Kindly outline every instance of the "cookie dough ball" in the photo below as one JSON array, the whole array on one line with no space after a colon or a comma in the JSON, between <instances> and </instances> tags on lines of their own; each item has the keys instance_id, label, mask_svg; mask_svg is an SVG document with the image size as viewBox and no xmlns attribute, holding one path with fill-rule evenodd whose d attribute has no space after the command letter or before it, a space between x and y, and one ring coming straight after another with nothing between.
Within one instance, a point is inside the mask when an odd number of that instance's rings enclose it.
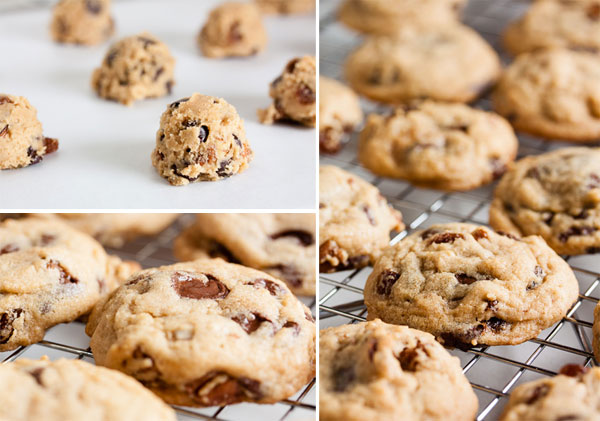
<instances>
[{"instance_id":1,"label":"cookie dough ball","mask_svg":"<svg viewBox=\"0 0 600 421\"><path fill-rule=\"evenodd\" d=\"M357 126L363 121L363 113L360 105L358 96L349 88L337 81L320 75L319 82L319 137L320 151L326 153L336 153L341 149L344 138Z\"/></svg>"},{"instance_id":2,"label":"cookie dough ball","mask_svg":"<svg viewBox=\"0 0 600 421\"><path fill-rule=\"evenodd\" d=\"M315 10L315 0L255 0L263 13L272 14L283 14L306 13Z\"/></svg>"},{"instance_id":3,"label":"cookie dough ball","mask_svg":"<svg viewBox=\"0 0 600 421\"><path fill-rule=\"evenodd\" d=\"M267 36L259 10L255 4L249 3L229 2L223 4L211 11L205 24L198 37L198 42L204 55L208 57L219 58L233 56L250 56L264 50L267 42Z\"/></svg>"},{"instance_id":4,"label":"cookie dough ball","mask_svg":"<svg viewBox=\"0 0 600 421\"><path fill-rule=\"evenodd\" d=\"M282 74L270 84L270 95L274 103L264 110L259 110L258 114L260 121L264 124L272 124L278 121L293 121L311 127L315 127L316 123L316 70L315 57L309 56L294 59L287 64Z\"/></svg>"},{"instance_id":5,"label":"cookie dough ball","mask_svg":"<svg viewBox=\"0 0 600 421\"><path fill-rule=\"evenodd\" d=\"M42 124L37 120L37 111L26 98L4 94L0 94L0 169L9 169L23 167L40 162L46 154L52 153L58 149L58 140L42 136Z\"/></svg>"},{"instance_id":6,"label":"cookie dough ball","mask_svg":"<svg viewBox=\"0 0 600 421\"><path fill-rule=\"evenodd\" d=\"M166 45L149 33L144 33L126 38L111 46L100 67L93 72L91 85L100 97L110 100L114 100L126 105L131 105L134 101L147 98L155 98L170 94L174 83L173 77L175 61Z\"/></svg>"},{"instance_id":7,"label":"cookie dough ball","mask_svg":"<svg viewBox=\"0 0 600 421\"><path fill-rule=\"evenodd\" d=\"M194 93L191 97L182 99L170 104L162 116L156 139L156 147L151 156L153 164L161 176L168 180L172 185L185 185L195 181L211 181L223 179L244 171L252 160L253 154L246 136L242 120L233 106L229 104L223 99Z\"/></svg>"},{"instance_id":8,"label":"cookie dough ball","mask_svg":"<svg viewBox=\"0 0 600 421\"><path fill-rule=\"evenodd\" d=\"M95 45L103 42L109 38L114 32L114 21L110 13L110 0L62 0L55 6L53 17L51 24L51 36L56 42L86 45Z\"/></svg>"}]
</instances>

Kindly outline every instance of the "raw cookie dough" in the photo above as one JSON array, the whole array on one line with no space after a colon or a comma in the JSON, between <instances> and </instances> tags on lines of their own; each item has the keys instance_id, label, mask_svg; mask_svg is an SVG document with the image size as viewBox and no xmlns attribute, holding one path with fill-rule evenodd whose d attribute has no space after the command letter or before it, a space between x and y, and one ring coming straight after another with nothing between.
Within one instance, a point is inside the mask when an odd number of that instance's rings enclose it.
<instances>
[{"instance_id":1,"label":"raw cookie dough","mask_svg":"<svg viewBox=\"0 0 600 421\"><path fill-rule=\"evenodd\" d=\"M416 185L448 191L469 190L489 183L503 174L516 155L518 146L518 141L509 123L496 114L475 109L462 104L451 104L426 101L397 108L391 115L385 116L373 114L368 117L367 122L360 136L358 156L362 164L374 173L381 176L405 179Z\"/></svg>"},{"instance_id":2,"label":"raw cookie dough","mask_svg":"<svg viewBox=\"0 0 600 421\"><path fill-rule=\"evenodd\" d=\"M153 165L162 177L168 180L173 185L185 185L195 181L212 181L227 178L246 169L253 157L253 153L247 140L242 120L233 106L229 104L223 99L194 93L191 97L181 99L169 105L161 117L160 126L156 136L156 147L151 156Z\"/></svg>"},{"instance_id":3,"label":"raw cookie dough","mask_svg":"<svg viewBox=\"0 0 600 421\"><path fill-rule=\"evenodd\" d=\"M125 279L139 269L139 264L131 262L123 262L117 257L109 257L102 247L91 237L74 229L59 221L33 217L18 220L8 219L0 223L0 351L6 351L41 341L46 330L57 324L72 321L89 312L99 299L113 290Z\"/></svg>"},{"instance_id":4,"label":"raw cookie dough","mask_svg":"<svg viewBox=\"0 0 600 421\"><path fill-rule=\"evenodd\" d=\"M430 334L403 326L388 325L378 320L368 322L349 324L321 330L319 336L319 413L321 421L346 421L435 420L472 421L475 417L478 405L477 398L461 369L458 358L450 355Z\"/></svg>"},{"instance_id":5,"label":"raw cookie dough","mask_svg":"<svg viewBox=\"0 0 600 421\"><path fill-rule=\"evenodd\" d=\"M238 263L264 271L279 279L285 281L293 293L301 295L315 295L316 269L315 265L316 251L316 231L315 214L208 214L202 213L196 215L196 223L185 230L174 242L174 254L180 260L190 260L209 257L221 257L231 262Z\"/></svg>"},{"instance_id":6,"label":"raw cookie dough","mask_svg":"<svg viewBox=\"0 0 600 421\"><path fill-rule=\"evenodd\" d=\"M351 53L345 64L345 74L350 86L363 95L374 100L389 103L400 103L415 99L427 98L453 102L469 102L481 95L497 78L501 69L499 58L496 53L477 32L465 26L457 24L449 26L429 28L425 30L410 27L405 28L393 37L380 36L369 38L355 51Z\"/></svg>"},{"instance_id":7,"label":"raw cookie dough","mask_svg":"<svg viewBox=\"0 0 600 421\"><path fill-rule=\"evenodd\" d=\"M137 100L164 96L170 94L174 83L173 77L175 61L166 45L149 33L142 33L138 35L125 38L111 46L103 61L101 66L94 71L91 83L93 88L100 97L110 100L114 100L126 105L130 105Z\"/></svg>"},{"instance_id":8,"label":"raw cookie dough","mask_svg":"<svg viewBox=\"0 0 600 421\"><path fill-rule=\"evenodd\" d=\"M306 56L291 60L286 66L282 74L271 83L269 93L274 102L268 108L258 111L259 120L264 124L272 124L278 121L293 121L309 127L315 127L316 123L316 69L315 56Z\"/></svg>"},{"instance_id":9,"label":"raw cookie dough","mask_svg":"<svg viewBox=\"0 0 600 421\"><path fill-rule=\"evenodd\" d=\"M53 17L50 28L52 38L58 42L85 45L95 45L103 42L113 35L114 31L114 21L111 15L110 10L111 4L110 0L61 0L54 6Z\"/></svg>"},{"instance_id":10,"label":"raw cookie dough","mask_svg":"<svg viewBox=\"0 0 600 421\"><path fill-rule=\"evenodd\" d=\"M466 0L345 0L340 9L338 16L340 21L352 29L369 34L384 35L394 35L400 28L408 26L418 26L426 28L436 28L442 26L456 24L458 15Z\"/></svg>"},{"instance_id":11,"label":"raw cookie dough","mask_svg":"<svg viewBox=\"0 0 600 421\"><path fill-rule=\"evenodd\" d=\"M579 49L597 53L600 52L600 3L596 0L578 0L574 1L537 1L533 3L525 15L517 21L510 24L504 35L504 45L507 50L515 55L525 52L546 48L566 48Z\"/></svg>"},{"instance_id":12,"label":"raw cookie dough","mask_svg":"<svg viewBox=\"0 0 600 421\"><path fill-rule=\"evenodd\" d=\"M168 403L189 406L214 406L242 402L273 403L291 396L315 376L316 327L308 308L301 303L282 282L262 272L216 259L201 260L146 270L137 274L94 309L85 331L91 336L90 346L97 364L122 371L134 377Z\"/></svg>"},{"instance_id":13,"label":"raw cookie dough","mask_svg":"<svg viewBox=\"0 0 600 421\"><path fill-rule=\"evenodd\" d=\"M52 153L58 149L58 139L44 137L42 133L42 126L37 117L37 111L26 98L4 94L0 94L0 169L10 169L23 167L40 162L46 154Z\"/></svg>"},{"instance_id":14,"label":"raw cookie dough","mask_svg":"<svg viewBox=\"0 0 600 421\"><path fill-rule=\"evenodd\" d=\"M272 14L283 14L306 13L315 10L315 0L255 0L263 13Z\"/></svg>"},{"instance_id":15,"label":"raw cookie dough","mask_svg":"<svg viewBox=\"0 0 600 421\"><path fill-rule=\"evenodd\" d=\"M249 56L254 55L264 50L267 42L267 36L259 9L254 3L227 2L211 11L203 28L198 36L198 42L204 55L208 57L218 58L234 56Z\"/></svg>"},{"instance_id":16,"label":"raw cookie dough","mask_svg":"<svg viewBox=\"0 0 600 421\"><path fill-rule=\"evenodd\" d=\"M349 88L337 81L320 75L319 82L319 137L320 151L326 153L336 153L342 148L342 142L346 136L362 122L363 118L363 113L361 109L358 96Z\"/></svg>"},{"instance_id":17,"label":"raw cookie dough","mask_svg":"<svg viewBox=\"0 0 600 421\"><path fill-rule=\"evenodd\" d=\"M18 421L33 420L56 421L79 421L83 419L87 421L129 421L133 420L156 421L176 421L175 411L133 379L119 372L74 359L60 359L52 362L45 358L41 360L22 359L0 365L0 382L5 386L0 398L0 419Z\"/></svg>"},{"instance_id":18,"label":"raw cookie dough","mask_svg":"<svg viewBox=\"0 0 600 421\"><path fill-rule=\"evenodd\" d=\"M519 55L502 75L493 96L494 109L507 118L515 128L534 135L577 142L597 142L600 138L600 55L587 52L559 50L543 50Z\"/></svg>"},{"instance_id":19,"label":"raw cookie dough","mask_svg":"<svg viewBox=\"0 0 600 421\"><path fill-rule=\"evenodd\" d=\"M541 235L557 253L569 255L600 252L600 148L582 148L565 148L537 156L529 156L519 160L501 180L496 189L490 209L490 225L496 229L517 235Z\"/></svg>"},{"instance_id":20,"label":"raw cookie dough","mask_svg":"<svg viewBox=\"0 0 600 421\"><path fill-rule=\"evenodd\" d=\"M507 234L497 233L486 227L464 223L450 223L431 226L425 230L415 232L384 251L367 280L364 291L364 300L368 310L368 320L379 318L386 322L404 325L431 333L447 346L465 349L479 345L515 345L535 337L565 316L578 297L578 282L568 264L562 259L538 236L519 238Z\"/></svg>"},{"instance_id":21,"label":"raw cookie dough","mask_svg":"<svg viewBox=\"0 0 600 421\"><path fill-rule=\"evenodd\" d=\"M334 166L321 166L319 174L319 260L321 272L330 272L363 267L376 261L383 249L389 245L391 231L403 231L402 214L393 208L373 185L350 173Z\"/></svg>"},{"instance_id":22,"label":"raw cookie dough","mask_svg":"<svg viewBox=\"0 0 600 421\"><path fill-rule=\"evenodd\" d=\"M586 420L591 421L600 419L600 397L597 392L600 388L600 367L591 368L573 364L565 365L560 371L560 374L554 377L546 377L519 385L511 392L509 400L500 417L500 421L545 421L554 420L558 421L579 420Z\"/></svg>"}]
</instances>

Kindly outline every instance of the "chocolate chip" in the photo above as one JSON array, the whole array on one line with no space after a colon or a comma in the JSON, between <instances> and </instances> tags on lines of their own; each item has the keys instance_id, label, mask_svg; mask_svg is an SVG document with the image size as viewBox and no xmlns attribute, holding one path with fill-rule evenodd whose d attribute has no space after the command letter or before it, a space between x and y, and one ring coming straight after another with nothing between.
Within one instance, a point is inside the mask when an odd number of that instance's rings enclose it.
<instances>
[{"instance_id":1,"label":"chocolate chip","mask_svg":"<svg viewBox=\"0 0 600 421\"><path fill-rule=\"evenodd\" d=\"M370 361L373 361L374 354L377 352L378 348L378 340L374 338L369 338L368 341L367 345L368 351L368 356Z\"/></svg>"},{"instance_id":2,"label":"chocolate chip","mask_svg":"<svg viewBox=\"0 0 600 421\"><path fill-rule=\"evenodd\" d=\"M235 43L239 42L243 40L243 36L241 32L240 31L240 23L239 21L235 21L231 26L229 32L229 43Z\"/></svg>"},{"instance_id":3,"label":"chocolate chip","mask_svg":"<svg viewBox=\"0 0 600 421\"><path fill-rule=\"evenodd\" d=\"M493 300L487 302L486 310L490 310L495 312L497 310L498 300Z\"/></svg>"},{"instance_id":4,"label":"chocolate chip","mask_svg":"<svg viewBox=\"0 0 600 421\"><path fill-rule=\"evenodd\" d=\"M174 108L174 109L178 108L181 103L187 102L190 98L188 97L186 98L180 99L174 102L169 105L170 108Z\"/></svg>"},{"instance_id":5,"label":"chocolate chip","mask_svg":"<svg viewBox=\"0 0 600 421\"><path fill-rule=\"evenodd\" d=\"M454 347L465 351L473 347L472 341L480 336L484 329L484 325L480 324L471 328L466 331L459 333L449 332L445 332L440 335L445 347Z\"/></svg>"},{"instance_id":6,"label":"chocolate chip","mask_svg":"<svg viewBox=\"0 0 600 421\"><path fill-rule=\"evenodd\" d=\"M86 8L90 13L95 14L99 14L102 10L102 4L97 0L86 0L85 4Z\"/></svg>"},{"instance_id":7,"label":"chocolate chip","mask_svg":"<svg viewBox=\"0 0 600 421\"><path fill-rule=\"evenodd\" d=\"M372 213L371 208L367 205L363 205L362 208L363 211L366 215L371 225L375 226L376 224L376 222Z\"/></svg>"},{"instance_id":8,"label":"chocolate chip","mask_svg":"<svg viewBox=\"0 0 600 421\"><path fill-rule=\"evenodd\" d=\"M589 235L595 232L597 230L593 227L589 226L574 226L559 235L559 240L564 243L572 236L580 236Z\"/></svg>"},{"instance_id":9,"label":"chocolate chip","mask_svg":"<svg viewBox=\"0 0 600 421\"><path fill-rule=\"evenodd\" d=\"M493 158L489 160L492 171L492 176L495 180L496 179L500 178L507 170L507 165L499 159L497 158Z\"/></svg>"},{"instance_id":10,"label":"chocolate chip","mask_svg":"<svg viewBox=\"0 0 600 421\"><path fill-rule=\"evenodd\" d=\"M293 333L295 337L296 336L298 335L301 329L297 322L287 321L283 326L283 328L287 328L292 329L295 331Z\"/></svg>"},{"instance_id":11,"label":"chocolate chip","mask_svg":"<svg viewBox=\"0 0 600 421\"><path fill-rule=\"evenodd\" d=\"M36 164L42 161L43 156L38 155L37 151L30 146L27 150L27 154L30 158L30 165Z\"/></svg>"},{"instance_id":12,"label":"chocolate chip","mask_svg":"<svg viewBox=\"0 0 600 421\"><path fill-rule=\"evenodd\" d=\"M600 3L592 3L587 7L586 14L589 19L593 21L597 21L600 20Z\"/></svg>"},{"instance_id":13,"label":"chocolate chip","mask_svg":"<svg viewBox=\"0 0 600 421\"><path fill-rule=\"evenodd\" d=\"M119 51L117 50L119 49L111 49L107 55L106 56L105 61L108 66L111 67Z\"/></svg>"},{"instance_id":14,"label":"chocolate chip","mask_svg":"<svg viewBox=\"0 0 600 421\"><path fill-rule=\"evenodd\" d=\"M266 322L272 323L271 321L257 313L252 312L248 316L243 314L232 317L232 320L239 324L247 334L250 334L258 329L261 323Z\"/></svg>"},{"instance_id":15,"label":"chocolate chip","mask_svg":"<svg viewBox=\"0 0 600 421\"><path fill-rule=\"evenodd\" d=\"M235 378L224 372L212 371L202 377L185 385L185 389L190 397L194 400L206 406L221 406L246 401L259 400L262 396L260 389L260 382L246 377L241 377Z\"/></svg>"},{"instance_id":16,"label":"chocolate chip","mask_svg":"<svg viewBox=\"0 0 600 421\"><path fill-rule=\"evenodd\" d=\"M467 285L470 285L478 280L479 279L475 278L463 273L458 273L460 274L455 274L455 276L459 283Z\"/></svg>"},{"instance_id":17,"label":"chocolate chip","mask_svg":"<svg viewBox=\"0 0 600 421\"><path fill-rule=\"evenodd\" d=\"M9 125L8 124L6 125L1 129L3 130L0 130L0 137L3 137L8 134Z\"/></svg>"},{"instance_id":18,"label":"chocolate chip","mask_svg":"<svg viewBox=\"0 0 600 421\"><path fill-rule=\"evenodd\" d=\"M293 73L295 69L297 64L300 60L301 59L296 58L294 59L292 59L286 66L286 71L289 73Z\"/></svg>"},{"instance_id":19,"label":"chocolate chip","mask_svg":"<svg viewBox=\"0 0 600 421\"><path fill-rule=\"evenodd\" d=\"M198 179L200 177L192 177L182 174L177 168L176 164L171 165L171 169L176 176L186 179L191 182L192 182Z\"/></svg>"},{"instance_id":20,"label":"chocolate chip","mask_svg":"<svg viewBox=\"0 0 600 421\"><path fill-rule=\"evenodd\" d=\"M243 146L241 140L234 134L233 133L233 137L235 141L238 146L238 147L242 148Z\"/></svg>"},{"instance_id":21,"label":"chocolate chip","mask_svg":"<svg viewBox=\"0 0 600 421\"><path fill-rule=\"evenodd\" d=\"M191 120L187 119L182 122L182 126L186 128L193 127L200 125L200 122L197 120Z\"/></svg>"},{"instance_id":22,"label":"chocolate chip","mask_svg":"<svg viewBox=\"0 0 600 421\"><path fill-rule=\"evenodd\" d=\"M182 298L203 299L221 299L226 297L230 291L228 287L212 275L208 274L204 274L207 280L196 278L197 275L183 272L175 272L172 276L172 285L177 294Z\"/></svg>"},{"instance_id":23,"label":"chocolate chip","mask_svg":"<svg viewBox=\"0 0 600 421\"><path fill-rule=\"evenodd\" d=\"M201 143L202 141L202 143L206 142L209 134L209 129L206 125L202 125L200 128L198 137Z\"/></svg>"},{"instance_id":24,"label":"chocolate chip","mask_svg":"<svg viewBox=\"0 0 600 421\"><path fill-rule=\"evenodd\" d=\"M11 104L15 104L14 103L9 97L5 96L0 96L0 105L7 103Z\"/></svg>"},{"instance_id":25,"label":"chocolate chip","mask_svg":"<svg viewBox=\"0 0 600 421\"><path fill-rule=\"evenodd\" d=\"M401 275L397 272L389 270L387 270L382 273L376 286L376 291L379 295L388 296L391 294L392 288Z\"/></svg>"},{"instance_id":26,"label":"chocolate chip","mask_svg":"<svg viewBox=\"0 0 600 421\"><path fill-rule=\"evenodd\" d=\"M234 174L233 173L227 171L227 166L232 162L232 158L228 158L228 159L221 161L219 167L216 172L219 177L225 178L229 177Z\"/></svg>"},{"instance_id":27,"label":"chocolate chip","mask_svg":"<svg viewBox=\"0 0 600 421\"><path fill-rule=\"evenodd\" d=\"M464 239L464 236L462 234L458 233L445 232L443 233L437 234L433 237L431 238L430 243L431 244L436 243L434 244L445 243L453 243L455 240L460 239Z\"/></svg>"},{"instance_id":28,"label":"chocolate chip","mask_svg":"<svg viewBox=\"0 0 600 421\"><path fill-rule=\"evenodd\" d=\"M48 154L55 152L58 148L59 144L57 139L46 137L44 137L43 142L45 149L45 153Z\"/></svg>"},{"instance_id":29,"label":"chocolate chip","mask_svg":"<svg viewBox=\"0 0 600 421\"><path fill-rule=\"evenodd\" d=\"M12 336L14 332L13 322L23 314L23 310L19 308L6 312L2 313L0 316L0 344L4 344L8 342Z\"/></svg>"},{"instance_id":30,"label":"chocolate chip","mask_svg":"<svg viewBox=\"0 0 600 421\"><path fill-rule=\"evenodd\" d=\"M555 214L556 213L550 212L548 212L546 216L546 213L544 219L545 224L550 225L551 225L552 222L554 218Z\"/></svg>"},{"instance_id":31,"label":"chocolate chip","mask_svg":"<svg viewBox=\"0 0 600 421\"><path fill-rule=\"evenodd\" d=\"M341 392L345 391L350 384L355 380L355 374L354 367L350 366L341 366L333 369L333 390L336 392Z\"/></svg>"},{"instance_id":32,"label":"chocolate chip","mask_svg":"<svg viewBox=\"0 0 600 421\"><path fill-rule=\"evenodd\" d=\"M560 369L559 374L560 374L572 377L578 377L582 376L587 373L590 369L587 367L577 364L569 364L565 365Z\"/></svg>"},{"instance_id":33,"label":"chocolate chip","mask_svg":"<svg viewBox=\"0 0 600 421\"><path fill-rule=\"evenodd\" d=\"M68 272L58 261L52 259L45 265L49 269L57 269L59 272L59 284L75 284L79 283L79 280L70 275Z\"/></svg>"},{"instance_id":34,"label":"chocolate chip","mask_svg":"<svg viewBox=\"0 0 600 421\"><path fill-rule=\"evenodd\" d=\"M158 68L154 76L153 81L155 81L156 82L159 78L162 73L163 75L164 70L164 67L159 67L161 68Z\"/></svg>"},{"instance_id":35,"label":"chocolate chip","mask_svg":"<svg viewBox=\"0 0 600 421\"><path fill-rule=\"evenodd\" d=\"M412 372L416 371L419 364L417 360L419 353L424 353L428 355L425 347L418 339L416 346L412 348L404 348L398 357L401 367L403 371L408 371Z\"/></svg>"},{"instance_id":36,"label":"chocolate chip","mask_svg":"<svg viewBox=\"0 0 600 421\"><path fill-rule=\"evenodd\" d=\"M19 251L19 247L13 244L10 244L6 245L0 249L0 255L11 253Z\"/></svg>"},{"instance_id":37,"label":"chocolate chip","mask_svg":"<svg viewBox=\"0 0 600 421\"><path fill-rule=\"evenodd\" d=\"M496 317L491 318L485 322L486 327L488 327L496 333L504 329L508 326L508 323L505 321Z\"/></svg>"},{"instance_id":38,"label":"chocolate chip","mask_svg":"<svg viewBox=\"0 0 600 421\"><path fill-rule=\"evenodd\" d=\"M532 404L541 398L547 395L550 389L549 385L545 384L542 384L535 387L530 397L526 400L526 404L530 405Z\"/></svg>"},{"instance_id":39,"label":"chocolate chip","mask_svg":"<svg viewBox=\"0 0 600 421\"><path fill-rule=\"evenodd\" d=\"M264 269L277 271L284 280L289 284L295 287L299 287L302 286L303 280L303 274L292 264L278 264L280 265L269 266Z\"/></svg>"},{"instance_id":40,"label":"chocolate chip","mask_svg":"<svg viewBox=\"0 0 600 421\"><path fill-rule=\"evenodd\" d=\"M300 104L307 105L315 103L316 99L316 95L314 91L308 86L304 84L300 84L302 85L296 90L296 96Z\"/></svg>"},{"instance_id":41,"label":"chocolate chip","mask_svg":"<svg viewBox=\"0 0 600 421\"><path fill-rule=\"evenodd\" d=\"M424 241L425 240L429 238L435 234L439 233L439 230L430 228L426 230L421 233L421 237Z\"/></svg>"},{"instance_id":42,"label":"chocolate chip","mask_svg":"<svg viewBox=\"0 0 600 421\"><path fill-rule=\"evenodd\" d=\"M294 238L300 242L303 246L307 247L314 244L314 238L312 234L306 231L302 230L287 230L271 235L270 237L272 240L276 240L282 238L290 237Z\"/></svg>"}]
</instances>

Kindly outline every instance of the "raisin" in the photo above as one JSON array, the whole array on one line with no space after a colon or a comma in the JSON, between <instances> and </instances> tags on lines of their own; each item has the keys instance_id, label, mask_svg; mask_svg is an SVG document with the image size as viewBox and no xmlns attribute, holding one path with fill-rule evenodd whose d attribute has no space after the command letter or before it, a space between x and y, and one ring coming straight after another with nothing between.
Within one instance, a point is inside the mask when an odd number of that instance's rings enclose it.
<instances>
[{"instance_id":1,"label":"raisin","mask_svg":"<svg viewBox=\"0 0 600 421\"><path fill-rule=\"evenodd\" d=\"M27 155L31 158L30 163L30 165L36 164L42 161L43 156L38 155L37 151L30 146L27 150Z\"/></svg>"},{"instance_id":2,"label":"raisin","mask_svg":"<svg viewBox=\"0 0 600 421\"><path fill-rule=\"evenodd\" d=\"M475 240L479 240L483 238L488 239L489 239L489 237L487 231L481 228L479 228L472 232L472 236L473 236Z\"/></svg>"},{"instance_id":3,"label":"raisin","mask_svg":"<svg viewBox=\"0 0 600 421\"><path fill-rule=\"evenodd\" d=\"M510 233L502 231L497 231L497 234L507 237L516 241L520 241L520 238Z\"/></svg>"},{"instance_id":4,"label":"raisin","mask_svg":"<svg viewBox=\"0 0 600 421\"><path fill-rule=\"evenodd\" d=\"M201 143L202 141L202 143L206 142L209 134L209 129L206 125L202 125L200 128L198 137Z\"/></svg>"},{"instance_id":5,"label":"raisin","mask_svg":"<svg viewBox=\"0 0 600 421\"><path fill-rule=\"evenodd\" d=\"M595 232L597 230L593 227L589 226L585 226L577 227L579 226L574 226L559 235L559 240L564 243L572 236L580 236L589 235Z\"/></svg>"},{"instance_id":6,"label":"raisin","mask_svg":"<svg viewBox=\"0 0 600 421\"><path fill-rule=\"evenodd\" d=\"M453 243L455 240L460 239L464 239L463 235L459 233L454 233L447 232L443 233L437 234L435 236L431 238L430 243L430 244L433 243L437 244L442 243Z\"/></svg>"},{"instance_id":7,"label":"raisin","mask_svg":"<svg viewBox=\"0 0 600 421\"><path fill-rule=\"evenodd\" d=\"M19 247L13 244L8 244L0 249L0 255L5 254L11 253L19 251Z\"/></svg>"},{"instance_id":8,"label":"raisin","mask_svg":"<svg viewBox=\"0 0 600 421\"><path fill-rule=\"evenodd\" d=\"M600 3L593 3L588 6L588 7L586 11L586 14L589 19L593 21L597 21L600 20Z\"/></svg>"},{"instance_id":9,"label":"raisin","mask_svg":"<svg viewBox=\"0 0 600 421\"><path fill-rule=\"evenodd\" d=\"M175 272L172 277L172 285L177 294L182 298L203 299L221 299L226 297L230 292L229 288L215 277L209 274L205 274L206 280L196 278L193 274L182 272Z\"/></svg>"},{"instance_id":10,"label":"raisin","mask_svg":"<svg viewBox=\"0 0 600 421\"><path fill-rule=\"evenodd\" d=\"M304 105L313 104L316 100L316 96L314 91L308 86L304 84L300 84L302 85L297 89L296 93L299 103Z\"/></svg>"},{"instance_id":11,"label":"raisin","mask_svg":"<svg viewBox=\"0 0 600 421\"><path fill-rule=\"evenodd\" d=\"M370 208L368 205L363 205L362 208L363 211L366 215L371 225L375 226L376 224L374 217Z\"/></svg>"},{"instance_id":12,"label":"raisin","mask_svg":"<svg viewBox=\"0 0 600 421\"><path fill-rule=\"evenodd\" d=\"M427 239L435 234L439 233L439 231L431 228L426 230L421 233L421 237L424 241L425 240Z\"/></svg>"},{"instance_id":13,"label":"raisin","mask_svg":"<svg viewBox=\"0 0 600 421\"><path fill-rule=\"evenodd\" d=\"M470 285L479 280L476 278L463 273L458 273L460 274L455 274L455 276L459 283L467 285Z\"/></svg>"},{"instance_id":14,"label":"raisin","mask_svg":"<svg viewBox=\"0 0 600 421\"><path fill-rule=\"evenodd\" d=\"M199 379L188 383L184 387L191 398L206 406L226 405L251 400L259 400L262 396L260 389L260 382L246 377L241 377L235 378L224 372L211 371Z\"/></svg>"},{"instance_id":15,"label":"raisin","mask_svg":"<svg viewBox=\"0 0 600 421\"><path fill-rule=\"evenodd\" d=\"M473 347L472 341L480 337L484 329L483 325L480 324L474 327L473 327L466 331L459 333L445 332L440 335L443 342L446 347L455 347L464 351L465 351Z\"/></svg>"},{"instance_id":16,"label":"raisin","mask_svg":"<svg viewBox=\"0 0 600 421\"><path fill-rule=\"evenodd\" d=\"M3 130L0 130L0 137L3 137L8 134L9 125L8 124L6 125L1 129Z\"/></svg>"},{"instance_id":17,"label":"raisin","mask_svg":"<svg viewBox=\"0 0 600 421\"><path fill-rule=\"evenodd\" d=\"M392 287L396 283L400 276L398 272L387 270L382 273L376 286L376 291L379 295L388 296L391 294Z\"/></svg>"},{"instance_id":18,"label":"raisin","mask_svg":"<svg viewBox=\"0 0 600 421\"><path fill-rule=\"evenodd\" d=\"M7 103L12 104L14 103L9 97L5 96L0 96L0 105Z\"/></svg>"},{"instance_id":19,"label":"raisin","mask_svg":"<svg viewBox=\"0 0 600 421\"><path fill-rule=\"evenodd\" d=\"M153 78L153 81L156 82L164 71L164 67L159 67L156 72Z\"/></svg>"},{"instance_id":20,"label":"raisin","mask_svg":"<svg viewBox=\"0 0 600 421\"><path fill-rule=\"evenodd\" d=\"M4 344L8 342L12 336L14 332L13 322L23 314L23 310L19 308L0 314L0 344Z\"/></svg>"},{"instance_id":21,"label":"raisin","mask_svg":"<svg viewBox=\"0 0 600 421\"><path fill-rule=\"evenodd\" d=\"M258 329L261 323L266 322L272 323L271 321L257 313L252 313L248 316L242 314L232 317L232 320L239 324L242 328L248 334L252 333Z\"/></svg>"},{"instance_id":22,"label":"raisin","mask_svg":"<svg viewBox=\"0 0 600 421\"><path fill-rule=\"evenodd\" d=\"M294 59L292 59L286 66L286 72L291 73L293 73L295 69L297 64L300 60L301 59L296 58Z\"/></svg>"},{"instance_id":23,"label":"raisin","mask_svg":"<svg viewBox=\"0 0 600 421\"><path fill-rule=\"evenodd\" d=\"M46 137L44 137L43 142L45 149L45 153L48 154L55 152L58 148L59 144L57 139Z\"/></svg>"},{"instance_id":24,"label":"raisin","mask_svg":"<svg viewBox=\"0 0 600 421\"><path fill-rule=\"evenodd\" d=\"M418 363L417 359L420 350L423 353L427 354L427 351L424 345L418 340L416 346L412 348L404 348L398 357L401 367L403 371L408 371L413 372L417 370Z\"/></svg>"},{"instance_id":25,"label":"raisin","mask_svg":"<svg viewBox=\"0 0 600 421\"><path fill-rule=\"evenodd\" d=\"M578 364L568 364L563 366L560 370L559 374L560 374L572 377L579 377L585 374L589 371L589 368Z\"/></svg>"},{"instance_id":26,"label":"raisin","mask_svg":"<svg viewBox=\"0 0 600 421\"><path fill-rule=\"evenodd\" d=\"M314 238L312 234L306 231L300 230L288 230L273 234L269 237L273 240L276 240L281 238L290 237L294 238L300 242L303 246L307 247L314 244Z\"/></svg>"}]
</instances>

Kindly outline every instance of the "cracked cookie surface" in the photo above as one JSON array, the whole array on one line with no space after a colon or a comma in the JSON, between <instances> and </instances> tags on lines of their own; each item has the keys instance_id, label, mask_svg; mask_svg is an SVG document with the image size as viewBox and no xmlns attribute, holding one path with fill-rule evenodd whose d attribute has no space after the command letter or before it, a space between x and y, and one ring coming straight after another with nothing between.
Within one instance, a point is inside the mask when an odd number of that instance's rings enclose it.
<instances>
[{"instance_id":1,"label":"cracked cookie surface","mask_svg":"<svg viewBox=\"0 0 600 421\"><path fill-rule=\"evenodd\" d=\"M289 290L284 283L263 272L215 259L201 259L196 261L146 270L135 275L94 309L86 329L91 338L90 346L97 364L122 371L134 377L168 403L191 406L212 406L243 402L274 403L295 393L315 375L315 325L309 310Z\"/></svg>"},{"instance_id":2,"label":"cracked cookie surface","mask_svg":"<svg viewBox=\"0 0 600 421\"><path fill-rule=\"evenodd\" d=\"M53 10L53 16L50 28L52 38L57 42L84 45L95 45L103 42L113 35L114 31L114 21L111 15L111 4L110 0L61 0L55 6Z\"/></svg>"},{"instance_id":3,"label":"cracked cookie surface","mask_svg":"<svg viewBox=\"0 0 600 421\"><path fill-rule=\"evenodd\" d=\"M568 264L561 258L537 235L519 239L509 234L501 234L482 226L463 223L451 223L432 226L425 230L415 232L384 251L367 280L364 293L369 319L379 318L388 323L402 324L431 333L447 346L463 348L479 345L505 345L518 344L535 337L543 330L561 319L578 297L578 282Z\"/></svg>"},{"instance_id":4,"label":"cracked cookie surface","mask_svg":"<svg viewBox=\"0 0 600 421\"><path fill-rule=\"evenodd\" d=\"M403 326L388 325L378 320L340 326L320 331L319 344L320 419L324 421L355 421L364 420L385 421L394 419L419 420L448 420L465 421L474 419L478 405L477 399L460 366L458 358L451 356L430 334Z\"/></svg>"}]
</instances>

